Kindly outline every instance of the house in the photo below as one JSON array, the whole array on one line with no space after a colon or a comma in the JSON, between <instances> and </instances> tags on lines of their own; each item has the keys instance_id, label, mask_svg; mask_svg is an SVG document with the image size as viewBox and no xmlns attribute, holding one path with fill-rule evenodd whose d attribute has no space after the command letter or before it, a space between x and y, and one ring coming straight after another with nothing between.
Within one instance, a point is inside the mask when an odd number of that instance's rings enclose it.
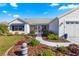
<instances>
[{"instance_id":1,"label":"house","mask_svg":"<svg viewBox=\"0 0 79 59\"><path fill-rule=\"evenodd\" d=\"M40 32L44 31L49 30L49 24L48 23L52 20L50 20L46 18L34 18L30 19L32 18L27 19L23 19L25 20L18 18L16 18L16 19L10 22L9 25L9 32L13 33L14 35L17 31L19 34L23 33L27 34L31 32L32 31L36 32Z\"/></svg>"},{"instance_id":2,"label":"house","mask_svg":"<svg viewBox=\"0 0 79 59\"><path fill-rule=\"evenodd\" d=\"M38 32L47 31L45 30L51 31L55 33L59 34L59 37L63 37L66 33L69 39L70 38L78 38L79 36L79 6L78 8L71 10L53 19L52 20L44 18L40 18L26 19L23 20L18 18L14 20L9 23L9 31L13 33L17 32L20 33L25 33L26 34L31 32L32 31Z\"/></svg>"},{"instance_id":3,"label":"house","mask_svg":"<svg viewBox=\"0 0 79 59\"><path fill-rule=\"evenodd\" d=\"M71 10L57 17L50 22L49 29L51 29L53 31L58 33L60 38L61 37L62 37L66 34L67 34L67 38L79 38L79 7L76 8Z\"/></svg>"}]
</instances>

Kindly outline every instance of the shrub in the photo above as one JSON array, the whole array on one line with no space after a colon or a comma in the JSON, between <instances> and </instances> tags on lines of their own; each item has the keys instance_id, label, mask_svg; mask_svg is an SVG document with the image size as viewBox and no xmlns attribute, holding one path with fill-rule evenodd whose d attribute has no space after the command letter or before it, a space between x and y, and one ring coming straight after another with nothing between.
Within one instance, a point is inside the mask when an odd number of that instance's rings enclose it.
<instances>
[{"instance_id":1,"label":"shrub","mask_svg":"<svg viewBox=\"0 0 79 59\"><path fill-rule=\"evenodd\" d=\"M37 40L33 39L32 41L28 43L28 45L33 46L37 46L41 43Z\"/></svg>"},{"instance_id":2,"label":"shrub","mask_svg":"<svg viewBox=\"0 0 79 59\"><path fill-rule=\"evenodd\" d=\"M4 24L1 23L0 26L0 34L7 34L8 30L8 25Z\"/></svg>"},{"instance_id":3,"label":"shrub","mask_svg":"<svg viewBox=\"0 0 79 59\"><path fill-rule=\"evenodd\" d=\"M45 50L41 52L40 55L43 56L55 56L55 52L54 52L50 50Z\"/></svg>"},{"instance_id":4,"label":"shrub","mask_svg":"<svg viewBox=\"0 0 79 59\"><path fill-rule=\"evenodd\" d=\"M15 32L15 35L19 35L19 32Z\"/></svg>"},{"instance_id":5,"label":"shrub","mask_svg":"<svg viewBox=\"0 0 79 59\"><path fill-rule=\"evenodd\" d=\"M22 36L23 36L27 35L24 33L19 34Z\"/></svg>"},{"instance_id":6,"label":"shrub","mask_svg":"<svg viewBox=\"0 0 79 59\"><path fill-rule=\"evenodd\" d=\"M62 46L58 48L59 51L64 52L66 48L63 46Z\"/></svg>"},{"instance_id":7,"label":"shrub","mask_svg":"<svg viewBox=\"0 0 79 59\"><path fill-rule=\"evenodd\" d=\"M49 34L48 37L48 39L58 39L58 35L56 34Z\"/></svg>"},{"instance_id":8,"label":"shrub","mask_svg":"<svg viewBox=\"0 0 79 59\"><path fill-rule=\"evenodd\" d=\"M50 33L48 31L44 31L42 34L42 36L46 36Z\"/></svg>"},{"instance_id":9,"label":"shrub","mask_svg":"<svg viewBox=\"0 0 79 59\"><path fill-rule=\"evenodd\" d=\"M28 33L28 35L34 36L35 34L34 30L33 32L32 30L29 35Z\"/></svg>"},{"instance_id":10,"label":"shrub","mask_svg":"<svg viewBox=\"0 0 79 59\"><path fill-rule=\"evenodd\" d=\"M10 31L9 33L8 31L7 36L13 36L13 35Z\"/></svg>"}]
</instances>

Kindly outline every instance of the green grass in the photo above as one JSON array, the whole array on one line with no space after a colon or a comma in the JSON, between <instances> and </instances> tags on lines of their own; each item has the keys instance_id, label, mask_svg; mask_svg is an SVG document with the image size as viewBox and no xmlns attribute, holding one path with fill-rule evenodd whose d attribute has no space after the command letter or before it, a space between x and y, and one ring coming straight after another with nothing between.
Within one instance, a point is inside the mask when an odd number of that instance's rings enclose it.
<instances>
[{"instance_id":1,"label":"green grass","mask_svg":"<svg viewBox=\"0 0 79 59\"><path fill-rule=\"evenodd\" d=\"M0 56L4 55L4 54L6 51L8 49L18 41L22 39L24 37L22 36L0 36Z\"/></svg>"}]
</instances>

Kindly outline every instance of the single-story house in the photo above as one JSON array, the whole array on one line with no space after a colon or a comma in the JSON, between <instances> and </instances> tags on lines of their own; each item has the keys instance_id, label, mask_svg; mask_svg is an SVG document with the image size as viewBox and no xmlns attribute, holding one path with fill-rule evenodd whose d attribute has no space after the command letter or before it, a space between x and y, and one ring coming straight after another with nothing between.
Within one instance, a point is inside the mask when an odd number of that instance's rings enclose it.
<instances>
[{"instance_id":1,"label":"single-story house","mask_svg":"<svg viewBox=\"0 0 79 59\"><path fill-rule=\"evenodd\" d=\"M27 34L31 32L32 31L36 32L40 32L44 31L49 30L49 22L52 21L46 18L35 18L23 19L25 20L18 18L16 18L16 19L10 22L9 25L9 31L14 34L17 32L20 34L23 33Z\"/></svg>"},{"instance_id":2,"label":"single-story house","mask_svg":"<svg viewBox=\"0 0 79 59\"><path fill-rule=\"evenodd\" d=\"M60 36L58 37L63 37L64 34L67 34L68 36L68 38L75 38L79 37L79 6L78 8L71 10L53 19L41 18L37 18L29 19L31 18L27 19L21 19L17 18L9 23L9 31L13 33L17 32L20 33L25 33L26 34L32 32L30 31L40 32L48 30L58 34Z\"/></svg>"}]
</instances>

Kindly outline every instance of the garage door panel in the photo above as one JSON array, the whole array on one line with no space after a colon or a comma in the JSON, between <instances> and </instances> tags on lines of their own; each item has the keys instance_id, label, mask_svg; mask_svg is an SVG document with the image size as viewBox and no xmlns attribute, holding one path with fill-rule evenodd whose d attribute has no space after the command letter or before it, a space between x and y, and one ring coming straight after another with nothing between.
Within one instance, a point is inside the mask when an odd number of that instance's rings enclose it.
<instances>
[{"instance_id":1,"label":"garage door panel","mask_svg":"<svg viewBox=\"0 0 79 59\"><path fill-rule=\"evenodd\" d=\"M68 38L79 38L79 23L75 24L77 23L73 23L73 25L71 22L70 24L66 24L65 29L65 33L69 34L68 35Z\"/></svg>"}]
</instances>

